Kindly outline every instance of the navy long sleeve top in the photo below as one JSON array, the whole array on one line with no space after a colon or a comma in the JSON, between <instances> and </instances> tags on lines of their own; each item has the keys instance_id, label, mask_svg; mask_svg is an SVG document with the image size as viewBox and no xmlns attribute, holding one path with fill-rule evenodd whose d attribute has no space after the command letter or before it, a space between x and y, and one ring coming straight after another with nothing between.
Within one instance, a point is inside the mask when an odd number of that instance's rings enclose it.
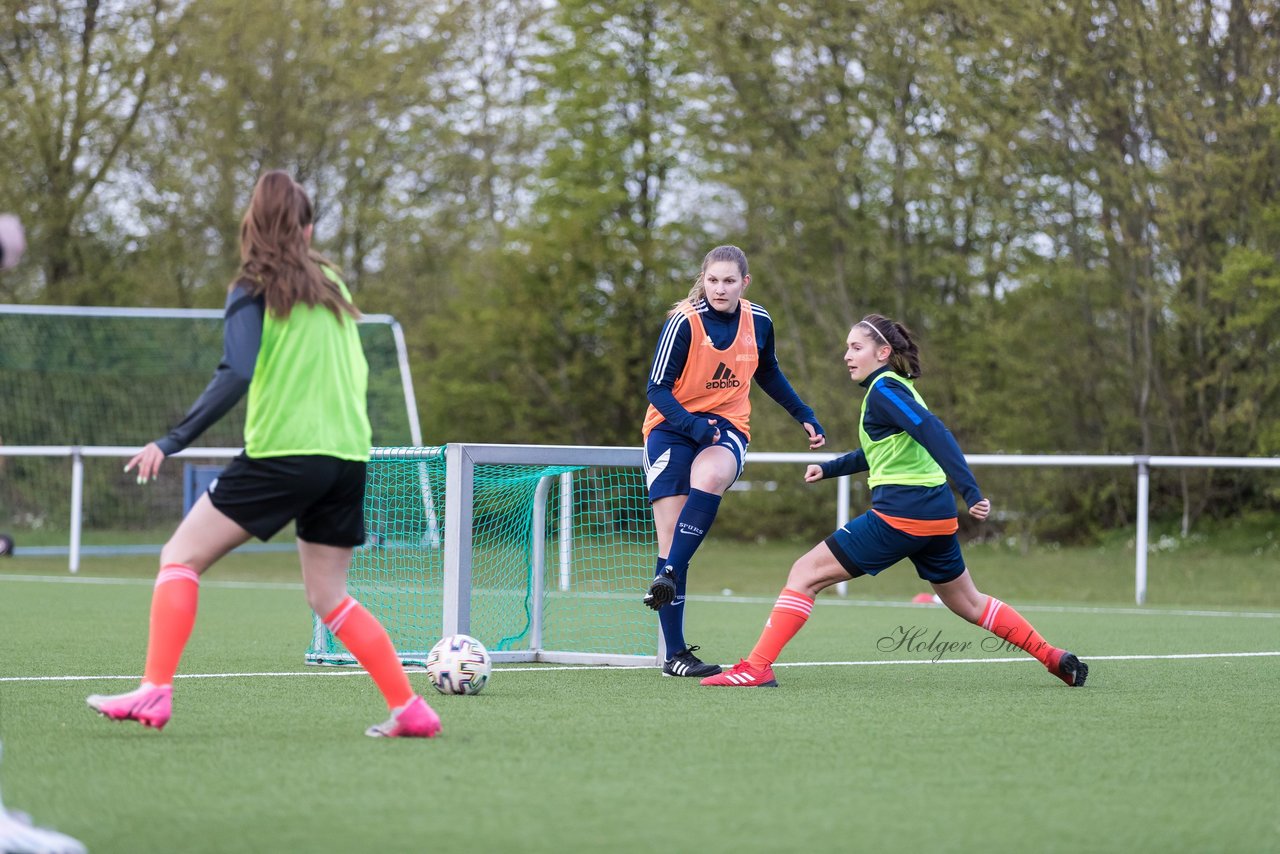
<instances>
[{"instance_id":1,"label":"navy long sleeve top","mask_svg":"<svg viewBox=\"0 0 1280 854\"><path fill-rule=\"evenodd\" d=\"M155 443L167 456L184 449L235 406L249 389L261 344L265 306L264 297L251 295L245 283L238 283L228 294L225 311L222 358L208 385L178 425Z\"/></svg>"},{"instance_id":2,"label":"navy long sleeve top","mask_svg":"<svg viewBox=\"0 0 1280 854\"><path fill-rule=\"evenodd\" d=\"M982 500L983 496L955 438L941 420L917 401L909 388L893 377L886 377L875 384L868 393L862 427L871 438L877 441L895 433L905 432L931 455L958 490L969 507ZM947 483L933 487L882 484L871 489L872 508L888 516L922 520L946 519L956 516L955 500ZM825 479L869 470L864 450L859 449L820 465ZM859 384L866 388L887 368L881 368Z\"/></svg>"},{"instance_id":3,"label":"navy long sleeve top","mask_svg":"<svg viewBox=\"0 0 1280 854\"><path fill-rule=\"evenodd\" d=\"M660 335L647 388L647 398L671 426L695 438L706 425L706 418L715 413L691 413L676 400L673 389L684 369L691 345L691 333L689 321L681 312L669 317ZM752 303L752 317L759 359L753 380L798 422L811 424L819 435L825 432L816 419L813 411L797 394L780 367L776 356L772 318L762 306ZM699 313L707 334L718 349L728 348L737 334L741 304L731 313L720 313L701 299L693 304Z\"/></svg>"}]
</instances>

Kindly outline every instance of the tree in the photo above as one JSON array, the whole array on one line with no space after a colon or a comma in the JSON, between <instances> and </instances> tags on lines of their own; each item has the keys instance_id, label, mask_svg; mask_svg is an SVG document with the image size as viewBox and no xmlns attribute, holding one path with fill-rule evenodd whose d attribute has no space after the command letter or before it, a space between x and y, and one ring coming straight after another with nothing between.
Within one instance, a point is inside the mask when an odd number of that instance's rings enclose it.
<instances>
[{"instance_id":1,"label":"tree","mask_svg":"<svg viewBox=\"0 0 1280 854\"><path fill-rule=\"evenodd\" d=\"M2 14L11 24L0 36L0 73L6 82L0 97L0 149L12 180L4 193L6 209L19 210L29 225L32 258L41 272L3 284L10 298L31 295L50 302L93 302L94 281L106 258L121 252L120 247L98 243L97 231L112 215L95 194L114 179L114 169L129 146L158 86L172 70L172 46L184 23L182 3L161 1L103 5L97 0L70 3L5 0ZM116 236L107 227L102 237Z\"/></svg>"},{"instance_id":2,"label":"tree","mask_svg":"<svg viewBox=\"0 0 1280 854\"><path fill-rule=\"evenodd\" d=\"M686 293L691 274L677 274L700 260L693 228L666 219L664 206L681 175L680 162L689 118L678 81L687 72L672 5L646 0L607 4L578 1L562 3L547 34L549 44L539 68L547 135L529 221L509 233L498 284L488 298L471 299L464 327L481 344L468 348L470 364L450 359L450 371L477 396L451 402L468 414L478 407L504 411L499 438L589 444L636 443L644 408L643 391L653 348L667 306Z\"/></svg>"}]
</instances>

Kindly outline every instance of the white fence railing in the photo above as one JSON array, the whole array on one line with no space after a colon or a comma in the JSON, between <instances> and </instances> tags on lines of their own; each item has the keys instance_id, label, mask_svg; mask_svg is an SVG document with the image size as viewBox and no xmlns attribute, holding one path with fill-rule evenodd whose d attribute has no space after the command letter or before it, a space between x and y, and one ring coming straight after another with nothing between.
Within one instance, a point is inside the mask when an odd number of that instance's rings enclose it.
<instances>
[{"instance_id":1,"label":"white fence railing","mask_svg":"<svg viewBox=\"0 0 1280 854\"><path fill-rule=\"evenodd\" d=\"M1280 458L1125 455L1061 455L978 454L965 456L970 466L1037 467L1101 467L1134 469L1136 477L1134 597L1137 604L1145 604L1147 593L1150 475L1152 468L1171 468L1280 469ZM83 509L84 458L93 457L131 458L139 448L118 446L0 446L0 456L68 457L72 467L70 504L69 571L77 572L80 564ZM748 451L747 462L809 464L818 463L834 458L835 454L814 452L776 453ZM851 478L846 476L837 480L836 525L843 525L850 517ZM205 458L232 458L241 452L239 448L191 448L174 455Z\"/></svg>"}]
</instances>

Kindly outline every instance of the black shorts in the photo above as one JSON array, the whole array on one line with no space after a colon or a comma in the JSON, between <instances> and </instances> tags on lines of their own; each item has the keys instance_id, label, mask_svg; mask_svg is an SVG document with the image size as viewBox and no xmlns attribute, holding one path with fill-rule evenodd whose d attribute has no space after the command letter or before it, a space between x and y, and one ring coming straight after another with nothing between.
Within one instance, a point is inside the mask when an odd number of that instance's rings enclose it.
<instances>
[{"instance_id":1,"label":"black shorts","mask_svg":"<svg viewBox=\"0 0 1280 854\"><path fill-rule=\"evenodd\" d=\"M252 458L241 452L210 485L208 493L214 507L253 535L265 542L295 519L297 537L307 542L338 547L357 547L365 542L363 509L367 463L317 455Z\"/></svg>"}]
</instances>

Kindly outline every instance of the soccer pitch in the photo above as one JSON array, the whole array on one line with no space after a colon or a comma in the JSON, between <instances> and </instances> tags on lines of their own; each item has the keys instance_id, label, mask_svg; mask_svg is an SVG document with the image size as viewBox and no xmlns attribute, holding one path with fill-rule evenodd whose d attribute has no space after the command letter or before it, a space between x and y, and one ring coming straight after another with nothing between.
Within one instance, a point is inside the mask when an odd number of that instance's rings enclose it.
<instances>
[{"instance_id":1,"label":"soccer pitch","mask_svg":"<svg viewBox=\"0 0 1280 854\"><path fill-rule=\"evenodd\" d=\"M1255 608L1127 607L1121 604L1036 604L1010 598L1050 641L1071 648L1092 665L1087 687L1071 691L1020 652L990 648L986 634L937 607L824 597L777 669L779 689L709 689L647 669L498 665L485 692L474 697L427 696L443 717L443 736L429 741L368 739L362 730L386 715L379 696L363 673L302 666L311 623L298 585L288 580L283 557L245 556L205 581L197 626L175 687L175 716L163 734L101 719L84 707L85 695L131 688L141 667L153 568L140 558L134 571L59 573L52 563L16 559L0 568L0 615L5 653L0 664L0 784L8 804L84 841L92 852L585 851L1254 851L1280 848L1280 823L1274 804L1280 756L1280 612ZM688 635L708 660L730 663L748 651L773 600L767 596L718 596L702 593L690 605ZM410 674L416 688L431 692L424 673Z\"/></svg>"}]
</instances>

